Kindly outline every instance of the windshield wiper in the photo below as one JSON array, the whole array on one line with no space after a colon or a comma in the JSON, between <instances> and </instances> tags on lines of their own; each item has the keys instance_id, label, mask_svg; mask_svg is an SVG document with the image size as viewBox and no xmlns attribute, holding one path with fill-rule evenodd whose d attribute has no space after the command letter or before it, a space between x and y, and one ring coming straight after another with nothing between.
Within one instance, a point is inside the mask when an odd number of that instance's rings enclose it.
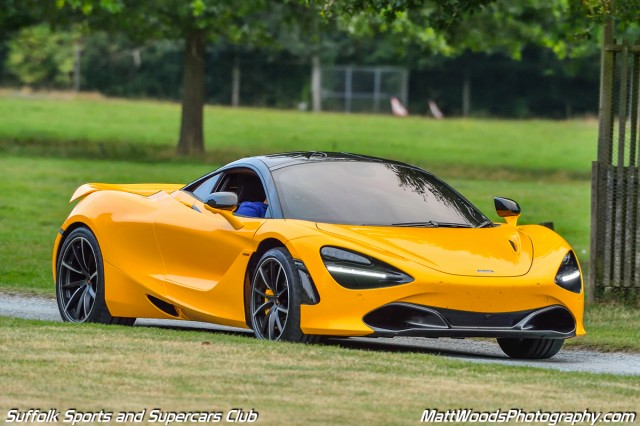
<instances>
[{"instance_id":1,"label":"windshield wiper","mask_svg":"<svg viewBox=\"0 0 640 426\"><path fill-rule=\"evenodd\" d=\"M397 223L393 223L392 226L407 227L439 227L439 223L435 221L426 221L424 222L411 222Z\"/></svg>"},{"instance_id":2,"label":"windshield wiper","mask_svg":"<svg viewBox=\"0 0 640 426\"><path fill-rule=\"evenodd\" d=\"M471 228L471 225L467 224L459 223L437 222L437 223L439 227L456 228Z\"/></svg>"},{"instance_id":3,"label":"windshield wiper","mask_svg":"<svg viewBox=\"0 0 640 426\"><path fill-rule=\"evenodd\" d=\"M476 227L478 228L493 227L494 225L494 223L490 220L486 220L479 225Z\"/></svg>"},{"instance_id":4,"label":"windshield wiper","mask_svg":"<svg viewBox=\"0 0 640 426\"><path fill-rule=\"evenodd\" d=\"M393 223L392 226L411 227L430 227L435 228L439 227L454 228L470 228L471 226L467 224L458 223L440 222L431 220L430 221L420 222Z\"/></svg>"}]
</instances>

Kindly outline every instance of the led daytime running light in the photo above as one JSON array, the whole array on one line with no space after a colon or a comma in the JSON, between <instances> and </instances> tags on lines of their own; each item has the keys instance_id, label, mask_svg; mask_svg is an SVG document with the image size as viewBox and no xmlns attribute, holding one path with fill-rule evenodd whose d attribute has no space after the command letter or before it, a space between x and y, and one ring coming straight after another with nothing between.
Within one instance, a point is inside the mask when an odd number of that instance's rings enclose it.
<instances>
[{"instance_id":1,"label":"led daytime running light","mask_svg":"<svg viewBox=\"0 0 640 426\"><path fill-rule=\"evenodd\" d=\"M580 293L582 289L582 285L581 274L577 260L573 252L569 251L565 256L562 261L556 274L554 282L561 287L569 291L576 293Z\"/></svg>"},{"instance_id":2,"label":"led daytime running light","mask_svg":"<svg viewBox=\"0 0 640 426\"><path fill-rule=\"evenodd\" d=\"M337 247L325 246L320 249L320 255L325 266L335 282L347 289L370 289L381 288L404 284L414 281L412 277L392 266L367 255Z\"/></svg>"},{"instance_id":3,"label":"led daytime running light","mask_svg":"<svg viewBox=\"0 0 640 426\"><path fill-rule=\"evenodd\" d=\"M367 271L358 269L350 268L343 267L334 265L330 265L326 268L331 272L341 273L348 274L375 278L382 279L386 279L388 278L387 274Z\"/></svg>"},{"instance_id":4,"label":"led daytime running light","mask_svg":"<svg viewBox=\"0 0 640 426\"><path fill-rule=\"evenodd\" d=\"M575 271L565 275L561 276L560 279L563 282L567 282L575 279L580 277L580 273L579 270L577 270Z\"/></svg>"}]
</instances>

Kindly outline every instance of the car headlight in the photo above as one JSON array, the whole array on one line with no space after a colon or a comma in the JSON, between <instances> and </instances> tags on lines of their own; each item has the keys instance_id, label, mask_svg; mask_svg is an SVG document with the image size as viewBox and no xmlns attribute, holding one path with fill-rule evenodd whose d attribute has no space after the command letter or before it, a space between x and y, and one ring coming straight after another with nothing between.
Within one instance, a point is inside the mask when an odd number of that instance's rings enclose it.
<instances>
[{"instance_id":1,"label":"car headlight","mask_svg":"<svg viewBox=\"0 0 640 426\"><path fill-rule=\"evenodd\" d=\"M344 287L351 289L368 289L385 287L408 283L413 281L412 277L393 267L392 266L363 254L356 253L348 250L329 246L326 246L319 250L325 266L335 281Z\"/></svg>"},{"instance_id":2,"label":"car headlight","mask_svg":"<svg viewBox=\"0 0 640 426\"><path fill-rule=\"evenodd\" d=\"M556 284L565 289L576 293L580 293L582 288L581 275L577 260L573 251L569 251L563 259L554 280Z\"/></svg>"}]
</instances>

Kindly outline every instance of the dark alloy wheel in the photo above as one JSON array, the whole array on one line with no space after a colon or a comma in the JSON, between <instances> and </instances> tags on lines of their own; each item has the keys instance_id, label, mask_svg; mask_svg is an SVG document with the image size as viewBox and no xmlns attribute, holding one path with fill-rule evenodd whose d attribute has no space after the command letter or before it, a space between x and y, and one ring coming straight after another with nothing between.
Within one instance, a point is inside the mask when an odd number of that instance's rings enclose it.
<instances>
[{"instance_id":1,"label":"dark alloy wheel","mask_svg":"<svg viewBox=\"0 0 640 426\"><path fill-rule=\"evenodd\" d=\"M293 259L285 248L278 247L267 251L259 260L251 282L249 306L250 318L250 325L253 329L256 337L260 339L293 341L298 342L310 342L313 337L304 334L300 329L300 317L301 283Z\"/></svg>"},{"instance_id":2,"label":"dark alloy wheel","mask_svg":"<svg viewBox=\"0 0 640 426\"><path fill-rule=\"evenodd\" d=\"M56 293L58 306L62 319L67 322L94 322L110 324L132 325L136 318L120 318L111 316L106 305L104 297L104 274L102 256L98 243L94 235L87 228L81 227L74 230L66 237L60 250L57 265Z\"/></svg>"},{"instance_id":3,"label":"dark alloy wheel","mask_svg":"<svg viewBox=\"0 0 640 426\"><path fill-rule=\"evenodd\" d=\"M498 338L497 340L499 345L505 354L512 358L521 359L540 359L551 358L560 351L564 343L564 339L538 338Z\"/></svg>"}]
</instances>

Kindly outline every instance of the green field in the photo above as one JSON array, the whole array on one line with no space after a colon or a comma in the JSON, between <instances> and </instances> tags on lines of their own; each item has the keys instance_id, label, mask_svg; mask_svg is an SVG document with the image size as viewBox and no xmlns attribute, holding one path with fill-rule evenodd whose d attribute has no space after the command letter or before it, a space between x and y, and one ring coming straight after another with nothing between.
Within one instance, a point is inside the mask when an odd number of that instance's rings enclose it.
<instances>
[{"instance_id":1,"label":"green field","mask_svg":"<svg viewBox=\"0 0 640 426\"><path fill-rule=\"evenodd\" d=\"M474 173L474 178L483 175L485 179L494 179L508 172L514 177L534 175L543 181L557 174L587 179L596 152L597 122L584 120L564 121L523 120L518 121L457 119L438 121L420 117L398 118L387 116L331 114L315 114L287 111L207 107L205 113L205 138L211 159L223 162L245 155L296 150L321 150L346 151L398 159L434 169L441 173L449 171L448 176ZM81 99L77 100L0 97L0 138L4 150L10 150L6 142L26 144L50 144L62 141L69 149L78 144L102 144L104 152L108 154L111 146L144 146L137 149L156 153L166 147L173 148L177 140L180 112L178 104L138 101Z\"/></svg>"},{"instance_id":2,"label":"green field","mask_svg":"<svg viewBox=\"0 0 640 426\"><path fill-rule=\"evenodd\" d=\"M91 160L76 160L51 158L0 156L0 165L3 175L0 187L3 196L0 200L0 260L0 288L23 289L52 294L51 253L56 232L72 208L68 203L73 192L81 183L94 181L125 182L187 181L204 173L209 167L204 165L135 163L131 162Z\"/></svg>"},{"instance_id":3,"label":"green field","mask_svg":"<svg viewBox=\"0 0 640 426\"><path fill-rule=\"evenodd\" d=\"M68 200L75 189L83 183L92 181L120 183L129 182L189 182L212 168L204 164L162 163L138 163L118 161L27 157L0 155L0 162L3 178L0 182L0 190L4 195L0 201L0 258L12 260L2 263L0 271L0 287L17 287L51 292L50 258L54 238L58 228L71 210ZM544 183L463 180L455 178L452 183L492 218L498 220L492 205L492 195L497 194L519 198L524 212L521 222L555 221L558 229L574 247L581 258L585 261L588 247L588 183L568 182L554 184L556 196L564 201L554 208L555 200L547 200L545 196L549 190L549 185ZM572 221L559 220L558 213L571 214L576 218ZM571 211L576 205L583 214L578 215ZM24 218L30 218L28 225L24 223Z\"/></svg>"},{"instance_id":4,"label":"green field","mask_svg":"<svg viewBox=\"0 0 640 426\"><path fill-rule=\"evenodd\" d=\"M332 345L309 345L261 341L240 335L151 328L66 324L0 318L0 387L0 420L9 408L55 407L62 411L73 408L79 411L101 410L110 411L153 409L188 411L227 411L233 408L258 411L260 424L306 425L311 424L416 424L426 408L450 409L464 408L482 411L516 408L525 410L614 411L635 411L640 404L640 381L635 377L580 373L476 363L421 353L358 350Z\"/></svg>"},{"instance_id":5,"label":"green field","mask_svg":"<svg viewBox=\"0 0 640 426\"><path fill-rule=\"evenodd\" d=\"M517 199L524 210L520 223L554 222L556 230L573 245L586 271L589 252L589 172L596 145L596 124L591 121L567 121L431 120L419 117L404 119L382 116L324 114L212 107L206 108L206 134L208 155L204 158L173 158L179 122L179 106L171 103L90 99L65 100L0 97L0 192L0 289L52 295L54 291L51 274L51 251L57 228L71 210L68 200L75 189L84 182L188 182L227 161L246 155L298 150L341 150L388 157L428 167L446 179L497 222L491 197L499 195ZM637 337L639 314L623 307L615 330L610 325L609 308L594 307L588 316L590 336L572 341L574 345L624 350L640 350L640 341Z\"/></svg>"}]
</instances>

